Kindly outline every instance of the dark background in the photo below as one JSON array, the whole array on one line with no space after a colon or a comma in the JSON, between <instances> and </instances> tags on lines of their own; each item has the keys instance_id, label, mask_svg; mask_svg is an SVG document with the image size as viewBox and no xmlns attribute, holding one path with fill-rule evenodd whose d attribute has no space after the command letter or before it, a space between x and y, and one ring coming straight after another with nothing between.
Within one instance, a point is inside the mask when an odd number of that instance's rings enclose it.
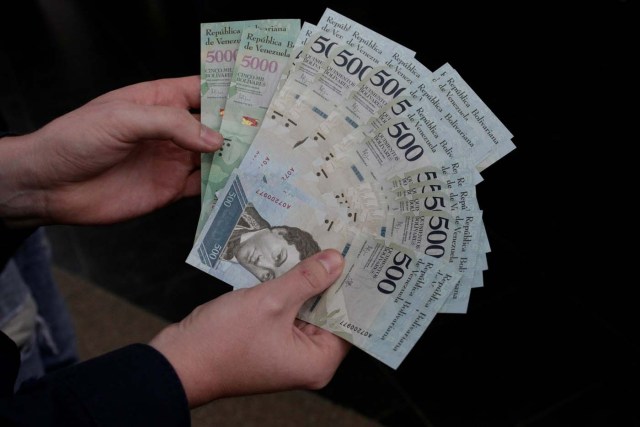
<instances>
[{"instance_id":1,"label":"dark background","mask_svg":"<svg viewBox=\"0 0 640 427\"><path fill-rule=\"evenodd\" d=\"M298 18L315 24L327 6L416 51L416 57L432 70L449 61L514 135L515 150L485 171L477 192L492 248L484 288L473 290L467 315L438 315L401 367L395 372L354 348L328 386L317 393L390 426L508 426L639 425L638 361L640 356L633 282L628 279L633 263L623 260L619 237L632 243L633 211L626 198L613 195L622 183L637 136L629 128L633 107L631 59L638 53L630 38L635 5L619 1L587 7L517 1L501 8L480 1L473 6L458 2L424 3L424 12L399 1L376 6L363 2L302 2L295 9L270 2L142 1L22 0L1 5L2 33L0 44L0 127L27 132L109 90L140 81L199 73L199 22L267 18ZM183 262L191 248L200 202L192 198L133 221L105 227L48 227L56 263L167 319L179 320L197 305L231 289Z\"/></svg>"}]
</instances>

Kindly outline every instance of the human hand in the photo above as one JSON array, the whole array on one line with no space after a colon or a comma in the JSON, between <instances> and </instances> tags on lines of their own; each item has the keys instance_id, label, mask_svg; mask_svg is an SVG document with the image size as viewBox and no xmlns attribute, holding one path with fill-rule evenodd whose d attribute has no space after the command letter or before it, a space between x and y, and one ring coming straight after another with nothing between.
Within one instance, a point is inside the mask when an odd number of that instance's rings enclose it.
<instances>
[{"instance_id":1,"label":"human hand","mask_svg":"<svg viewBox=\"0 0 640 427\"><path fill-rule=\"evenodd\" d=\"M325 250L306 259L282 276L248 289L237 290L223 295L197 308L182 321L163 330L149 343L166 357L175 369L184 387L190 407L196 407L217 398L303 388L317 389L327 385L351 345L332 333L297 319L296 315L304 302L328 288L341 274L344 264L342 256L336 250Z\"/></svg>"},{"instance_id":2,"label":"human hand","mask_svg":"<svg viewBox=\"0 0 640 427\"><path fill-rule=\"evenodd\" d=\"M53 121L36 132L18 137L7 137L0 140L0 214L9 224L24 225L47 223L99 224L116 222L142 215L183 197L199 194L200 190L200 152L210 152L219 148L223 142L220 134L202 125L188 110L200 106L199 76L183 77L141 83L112 91Z\"/></svg>"}]
</instances>

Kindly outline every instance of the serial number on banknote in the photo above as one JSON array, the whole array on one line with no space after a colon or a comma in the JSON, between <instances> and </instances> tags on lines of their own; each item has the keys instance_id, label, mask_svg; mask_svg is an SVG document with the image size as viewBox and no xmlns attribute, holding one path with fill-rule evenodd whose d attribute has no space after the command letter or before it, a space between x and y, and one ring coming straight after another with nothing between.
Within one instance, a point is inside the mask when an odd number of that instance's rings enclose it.
<instances>
[{"instance_id":1,"label":"serial number on banknote","mask_svg":"<svg viewBox=\"0 0 640 427\"><path fill-rule=\"evenodd\" d=\"M342 321L338 324L343 327L361 335L369 339L372 335L370 332L360 327L348 322Z\"/></svg>"}]
</instances>

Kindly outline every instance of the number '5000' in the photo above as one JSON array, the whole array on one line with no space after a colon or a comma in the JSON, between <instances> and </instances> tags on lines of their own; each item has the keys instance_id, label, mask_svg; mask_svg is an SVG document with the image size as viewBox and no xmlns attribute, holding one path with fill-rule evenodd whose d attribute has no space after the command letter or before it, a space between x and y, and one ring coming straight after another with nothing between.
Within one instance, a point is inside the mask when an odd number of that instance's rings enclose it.
<instances>
[{"instance_id":1,"label":"number '5000'","mask_svg":"<svg viewBox=\"0 0 640 427\"><path fill-rule=\"evenodd\" d=\"M268 71L271 73L275 73L278 69L278 62L274 60L269 60L264 58L260 58L250 55L246 55L242 58L241 65L246 68L250 68L255 70Z\"/></svg>"}]
</instances>

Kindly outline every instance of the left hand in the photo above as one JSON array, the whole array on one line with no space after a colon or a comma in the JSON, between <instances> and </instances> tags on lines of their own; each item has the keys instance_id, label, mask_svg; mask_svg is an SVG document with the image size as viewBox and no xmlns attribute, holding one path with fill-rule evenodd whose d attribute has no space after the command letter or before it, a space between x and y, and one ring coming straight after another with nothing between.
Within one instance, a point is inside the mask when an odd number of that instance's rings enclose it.
<instances>
[{"instance_id":1,"label":"left hand","mask_svg":"<svg viewBox=\"0 0 640 427\"><path fill-rule=\"evenodd\" d=\"M0 215L10 224L66 223L71 224L96 224L117 222L142 215L183 197L200 193L200 152L216 151L222 144L222 135L204 126L188 110L200 106L199 76L192 76L141 83L112 91L57 119L35 132L24 136L3 138L0 143L0 184Z\"/></svg>"}]
</instances>

